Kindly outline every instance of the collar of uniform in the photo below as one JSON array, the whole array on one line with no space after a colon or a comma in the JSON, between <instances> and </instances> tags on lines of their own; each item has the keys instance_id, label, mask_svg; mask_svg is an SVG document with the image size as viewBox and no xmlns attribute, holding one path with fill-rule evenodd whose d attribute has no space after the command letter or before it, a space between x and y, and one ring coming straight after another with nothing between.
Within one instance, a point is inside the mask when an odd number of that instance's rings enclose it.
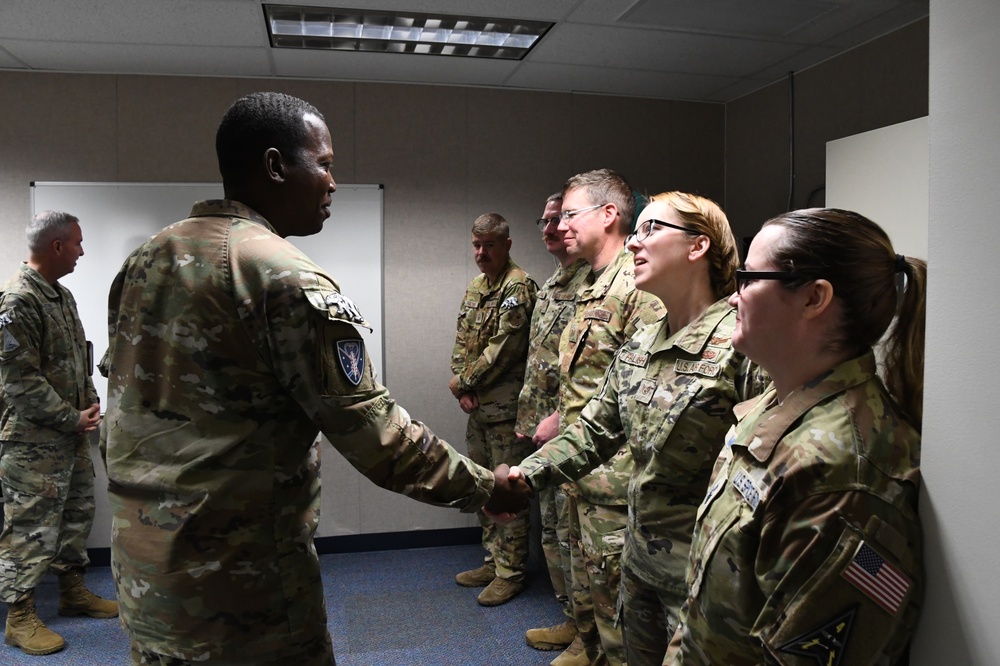
<instances>
[{"instance_id":1,"label":"collar of uniform","mask_svg":"<svg viewBox=\"0 0 1000 666\"><path fill-rule=\"evenodd\" d=\"M579 259L564 268L560 266L556 271L553 277L553 284L562 287L567 285L581 270L590 270L589 264L583 259Z\"/></svg>"},{"instance_id":2,"label":"collar of uniform","mask_svg":"<svg viewBox=\"0 0 1000 666\"><path fill-rule=\"evenodd\" d=\"M260 225L275 234L275 229L263 216L239 201L226 199L199 201L193 205L190 217L236 217L243 218Z\"/></svg>"},{"instance_id":3,"label":"collar of uniform","mask_svg":"<svg viewBox=\"0 0 1000 666\"><path fill-rule=\"evenodd\" d=\"M720 323L733 309L724 298L712 304L697 318L679 331L666 338L666 326L662 330L650 351L653 353L674 347L678 348L689 354L700 354L712 338ZM725 338L725 347L730 345L729 338ZM665 316L669 324L669 311Z\"/></svg>"},{"instance_id":4,"label":"collar of uniform","mask_svg":"<svg viewBox=\"0 0 1000 666\"><path fill-rule=\"evenodd\" d=\"M621 251L617 254L613 261L605 267L598 278L588 287L581 292L578 301L583 301L596 299L604 297L610 288L618 274L624 269L630 271L634 270L633 256L624 246Z\"/></svg>"},{"instance_id":5,"label":"collar of uniform","mask_svg":"<svg viewBox=\"0 0 1000 666\"><path fill-rule=\"evenodd\" d=\"M849 360L822 374L793 391L779 404L774 397L773 386L761 396L750 414L757 416L747 421L753 432L745 432L743 438L737 433L737 441L744 445L758 461L763 462L770 457L777 443L802 416L816 405L855 386L863 384L876 375L876 364L874 354L870 352Z\"/></svg>"},{"instance_id":6,"label":"collar of uniform","mask_svg":"<svg viewBox=\"0 0 1000 666\"><path fill-rule=\"evenodd\" d=\"M509 256L506 263L494 282L490 284L486 273L480 273L476 278L479 282L477 289L481 295L487 295L497 291L500 285L504 284L506 278L510 271L518 267Z\"/></svg>"},{"instance_id":7,"label":"collar of uniform","mask_svg":"<svg viewBox=\"0 0 1000 666\"><path fill-rule=\"evenodd\" d=\"M27 279L36 284L38 289L50 300L59 300L61 297L59 290L61 286L58 282L54 284L48 282L42 275L32 268L26 263L21 263L20 269Z\"/></svg>"}]
</instances>

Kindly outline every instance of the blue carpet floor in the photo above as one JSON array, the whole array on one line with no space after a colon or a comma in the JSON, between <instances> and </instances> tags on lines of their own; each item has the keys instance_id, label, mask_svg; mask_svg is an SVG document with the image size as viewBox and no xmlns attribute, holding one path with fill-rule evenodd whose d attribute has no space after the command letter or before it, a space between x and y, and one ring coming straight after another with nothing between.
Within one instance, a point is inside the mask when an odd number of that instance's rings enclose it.
<instances>
[{"instance_id":1,"label":"blue carpet floor","mask_svg":"<svg viewBox=\"0 0 1000 666\"><path fill-rule=\"evenodd\" d=\"M476 604L479 589L461 588L453 582L456 572L480 566L483 552L477 544L445 547L322 555L321 560L331 633L338 666L546 666L559 652L539 652L526 645L523 633L529 628L557 624L565 619L555 601L547 576L536 557L530 561L531 579L527 590L507 604L489 609ZM38 657L29 656L15 648L0 644L0 666L125 666L130 664L128 642L117 621L58 617L57 612L57 580L48 576L36 593L40 618L66 639L67 647L60 653ZM109 567L90 567L86 577L88 586L101 596L113 597L114 591Z\"/></svg>"}]
</instances>

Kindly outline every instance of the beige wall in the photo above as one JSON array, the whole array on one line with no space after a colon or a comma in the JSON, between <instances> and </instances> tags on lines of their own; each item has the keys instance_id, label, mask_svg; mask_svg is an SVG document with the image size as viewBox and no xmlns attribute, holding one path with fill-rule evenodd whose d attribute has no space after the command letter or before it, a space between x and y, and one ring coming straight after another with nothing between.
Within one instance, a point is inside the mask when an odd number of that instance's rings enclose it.
<instances>
[{"instance_id":1,"label":"beige wall","mask_svg":"<svg viewBox=\"0 0 1000 666\"><path fill-rule=\"evenodd\" d=\"M824 191L809 194L825 183L826 142L928 115L928 22L926 18L793 76L795 116L795 178L791 209L825 205ZM789 83L786 79L726 104L726 210L738 238L753 235L765 220L789 209Z\"/></svg>"},{"instance_id":2,"label":"beige wall","mask_svg":"<svg viewBox=\"0 0 1000 666\"><path fill-rule=\"evenodd\" d=\"M242 79L75 75L0 72L0 159L0 232L8 242L0 244L0 275L12 272L23 256L23 226L29 215L30 181L217 182L213 136L220 116L236 97L254 90L280 90L309 100L325 115L335 143L334 178L343 183L382 183L385 187L385 295L386 383L402 405L462 450L465 418L446 389L457 307L467 282L478 272L470 257L469 228L476 215L497 210L512 222L513 258L542 282L554 269L532 222L541 212L545 198L575 172L609 166L628 176L638 190L651 193L678 188L696 191L721 200L724 190L724 109L721 105L473 88ZM332 453L325 457L323 535L470 526L474 519L443 509L426 507L373 487ZM323 233L337 233L334 218Z\"/></svg>"}]
</instances>

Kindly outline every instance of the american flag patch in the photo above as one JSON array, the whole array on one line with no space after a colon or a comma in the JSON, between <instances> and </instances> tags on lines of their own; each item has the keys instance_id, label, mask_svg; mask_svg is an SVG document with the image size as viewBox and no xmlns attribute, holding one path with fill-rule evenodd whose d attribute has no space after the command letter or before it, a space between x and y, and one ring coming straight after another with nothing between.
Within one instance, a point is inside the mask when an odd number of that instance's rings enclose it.
<instances>
[{"instance_id":1,"label":"american flag patch","mask_svg":"<svg viewBox=\"0 0 1000 666\"><path fill-rule=\"evenodd\" d=\"M912 584L908 577L886 561L863 541L850 564L841 575L891 614L897 614Z\"/></svg>"}]
</instances>

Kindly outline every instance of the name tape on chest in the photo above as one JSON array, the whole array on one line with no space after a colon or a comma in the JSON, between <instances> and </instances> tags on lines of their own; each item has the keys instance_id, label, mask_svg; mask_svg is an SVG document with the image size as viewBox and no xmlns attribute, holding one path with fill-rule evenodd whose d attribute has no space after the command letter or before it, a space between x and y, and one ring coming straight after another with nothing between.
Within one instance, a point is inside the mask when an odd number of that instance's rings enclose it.
<instances>
[{"instance_id":1,"label":"name tape on chest","mask_svg":"<svg viewBox=\"0 0 1000 666\"><path fill-rule=\"evenodd\" d=\"M584 315L584 319L593 320L598 320L604 322L609 322L612 316L611 311L603 309L595 308L591 309L585 310Z\"/></svg>"},{"instance_id":2,"label":"name tape on chest","mask_svg":"<svg viewBox=\"0 0 1000 666\"><path fill-rule=\"evenodd\" d=\"M717 377L721 372L721 367L718 363L714 363L709 361L694 361L679 359L675 362L675 372L682 374L696 374L711 378Z\"/></svg>"},{"instance_id":3,"label":"name tape on chest","mask_svg":"<svg viewBox=\"0 0 1000 666\"><path fill-rule=\"evenodd\" d=\"M760 501L762 493L744 469L740 469L733 478L731 482L747 503L755 511Z\"/></svg>"},{"instance_id":4,"label":"name tape on chest","mask_svg":"<svg viewBox=\"0 0 1000 666\"><path fill-rule=\"evenodd\" d=\"M623 350L619 356L622 362L637 367L641 367L643 368L647 366L649 358L648 354L632 352L634 351Z\"/></svg>"}]
</instances>

